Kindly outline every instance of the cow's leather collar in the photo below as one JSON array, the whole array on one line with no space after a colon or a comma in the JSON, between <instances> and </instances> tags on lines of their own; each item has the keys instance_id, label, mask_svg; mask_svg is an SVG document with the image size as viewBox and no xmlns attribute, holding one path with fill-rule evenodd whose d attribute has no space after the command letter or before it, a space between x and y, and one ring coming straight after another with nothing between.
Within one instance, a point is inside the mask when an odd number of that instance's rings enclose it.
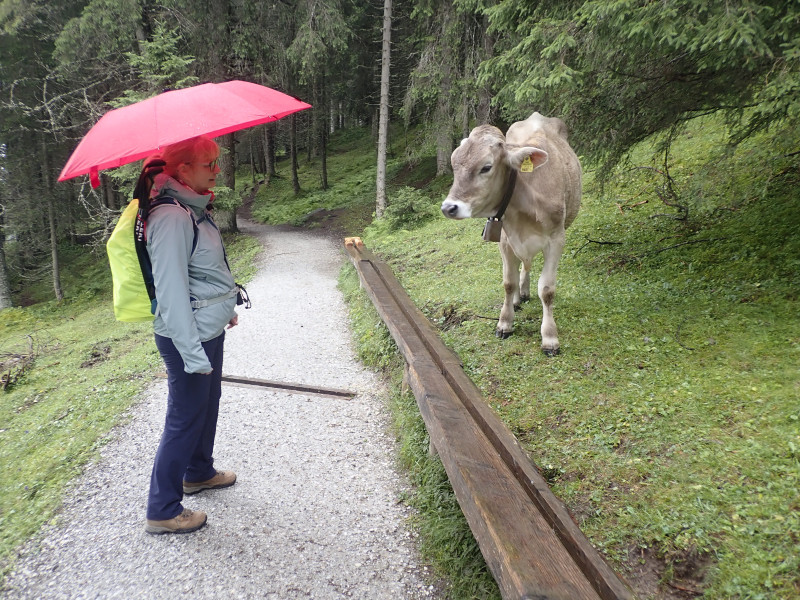
<instances>
[{"instance_id":1,"label":"cow's leather collar","mask_svg":"<svg viewBox=\"0 0 800 600\"><path fill-rule=\"evenodd\" d=\"M504 194L497 212L494 217L488 217L487 221L484 227L482 237L484 241L495 242L501 241L502 231L502 218L508 206L515 187L517 177L517 173L516 169L512 169L509 174L504 191Z\"/></svg>"},{"instance_id":2,"label":"cow's leather collar","mask_svg":"<svg viewBox=\"0 0 800 600\"><path fill-rule=\"evenodd\" d=\"M512 168L507 180L502 201L497 213L493 219L498 221L501 220L509 204L515 187L517 176L517 170Z\"/></svg>"}]
</instances>

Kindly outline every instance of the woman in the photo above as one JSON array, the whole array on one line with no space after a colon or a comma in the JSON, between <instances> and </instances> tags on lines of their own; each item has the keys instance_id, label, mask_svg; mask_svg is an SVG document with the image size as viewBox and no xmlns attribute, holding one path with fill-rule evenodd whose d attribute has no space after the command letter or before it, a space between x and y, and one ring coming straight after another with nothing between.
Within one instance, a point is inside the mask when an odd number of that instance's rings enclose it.
<instances>
[{"instance_id":1,"label":"woman","mask_svg":"<svg viewBox=\"0 0 800 600\"><path fill-rule=\"evenodd\" d=\"M149 533L188 533L204 527L207 517L205 513L184 508L181 503L183 495L232 486L237 478L233 472L216 470L213 466L213 450L221 391L222 360L225 329L237 325L238 317L235 311L237 289L228 265L220 233L208 214L214 193L208 191L217 183L219 147L207 137L197 137L165 148L159 158L163 161L163 172L152 168L150 158L143 171L146 177L156 172L150 198L171 198L178 202L157 203L151 210L147 222L147 249L151 260L156 293L154 329L156 345L165 363L168 377L168 399L165 425L152 470L145 529Z\"/></svg>"}]
</instances>

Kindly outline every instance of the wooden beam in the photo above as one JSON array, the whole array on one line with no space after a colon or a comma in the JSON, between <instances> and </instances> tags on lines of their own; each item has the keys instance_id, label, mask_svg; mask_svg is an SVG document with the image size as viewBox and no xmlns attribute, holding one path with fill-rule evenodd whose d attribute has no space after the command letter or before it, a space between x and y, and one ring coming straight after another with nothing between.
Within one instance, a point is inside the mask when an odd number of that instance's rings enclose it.
<instances>
[{"instance_id":1,"label":"wooden beam","mask_svg":"<svg viewBox=\"0 0 800 600\"><path fill-rule=\"evenodd\" d=\"M507 428L486 403L478 389L462 370L460 358L442 343L437 331L413 303L386 265L380 261L357 239L347 238L345 245L359 273L363 286L407 362L405 381L413 391L430 436L432 446L438 451L459 503L504 598L601 599L632 599L634 595L591 545L572 519L562 502L556 498L530 458Z\"/></svg>"}]
</instances>

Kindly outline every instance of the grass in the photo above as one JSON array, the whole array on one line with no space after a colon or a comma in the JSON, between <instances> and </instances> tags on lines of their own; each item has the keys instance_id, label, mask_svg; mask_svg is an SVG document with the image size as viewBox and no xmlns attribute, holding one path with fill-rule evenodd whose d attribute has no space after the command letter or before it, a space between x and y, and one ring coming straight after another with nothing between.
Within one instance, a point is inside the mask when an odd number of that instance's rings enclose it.
<instances>
[{"instance_id":1,"label":"grass","mask_svg":"<svg viewBox=\"0 0 800 600\"><path fill-rule=\"evenodd\" d=\"M63 247L61 254L63 265L62 280L67 298L60 303L42 300L52 291L47 289L48 280L27 290L27 297L41 300L32 306L0 310L0 358L5 372L14 374L16 381L0 394L0 574L5 574L13 564L16 549L45 523L56 517L65 489L105 441L111 428L124 421L127 410L150 381L161 362L152 340L152 325L119 323L113 317L110 273L104 256L95 254L87 248ZM226 236L226 245L236 278L243 282L253 276L254 257L259 250L258 242L244 236Z\"/></svg>"},{"instance_id":2,"label":"grass","mask_svg":"<svg viewBox=\"0 0 800 600\"><path fill-rule=\"evenodd\" d=\"M555 315L561 331L562 355L551 360L538 351L541 308L535 300L518 312L514 336L501 342L492 335L502 298L497 246L480 242L481 223L435 221L414 230L393 232L378 224L365 233L365 243L388 260L413 299L442 330L445 341L461 356L467 372L546 474L556 494L566 502L593 543L623 572L635 580L649 561L656 560L663 585L699 586L708 598L800 598L800 455L800 321L797 317L800 282L796 168L775 144L740 148L736 154L717 158L718 165L743 164L744 158L755 159L749 180L742 175L734 186L719 173L713 181L698 182L696 157L705 156L718 134L713 122L699 123L673 145L676 162L671 172L680 190L688 189L689 222L676 221L650 191L659 182L624 167L602 196L589 173L583 210L568 236L568 245L561 263ZM648 158L648 148L631 157L633 165ZM647 197L649 202L621 210L617 204L635 204ZM728 194L710 194L719 183Z\"/></svg>"},{"instance_id":3,"label":"grass","mask_svg":"<svg viewBox=\"0 0 800 600\"><path fill-rule=\"evenodd\" d=\"M368 246L389 262L403 285L463 360L467 372L528 451L593 542L645 597L670 597L692 589L707 598L800 598L800 378L799 261L797 170L793 155L798 139L783 131L732 150L726 148L720 124L711 119L695 122L672 143L668 176L687 217L659 201L665 182L662 160L652 158L658 139L635 150L602 187L594 183L594 172L586 168L584 206L570 232L559 274L556 313L563 353L553 360L539 352L540 305L534 300L518 312L514 336L502 341L492 335L503 297L497 246L480 242L481 222L452 222L439 218L409 218L407 211L425 194L434 208L442 198L441 178L413 194L400 187L418 179L409 169L396 171L390 200L406 208L360 232ZM451 582L452 598L498 598L437 463L426 456L427 440L413 401L396 391L392 402L405 465L418 489L408 501L419 508L424 553ZM358 289L354 273L345 273L341 283L350 301L356 339L363 360L384 371L400 387L396 349Z\"/></svg>"}]
</instances>

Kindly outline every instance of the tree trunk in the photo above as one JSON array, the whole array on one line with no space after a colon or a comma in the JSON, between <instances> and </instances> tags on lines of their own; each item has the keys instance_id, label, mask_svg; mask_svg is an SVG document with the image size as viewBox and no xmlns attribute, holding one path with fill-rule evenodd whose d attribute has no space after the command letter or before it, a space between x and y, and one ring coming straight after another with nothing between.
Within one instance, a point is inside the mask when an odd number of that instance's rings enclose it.
<instances>
[{"instance_id":1,"label":"tree trunk","mask_svg":"<svg viewBox=\"0 0 800 600\"><path fill-rule=\"evenodd\" d=\"M392 6L392 0L384 0L383 35L381 65L381 83L377 167L377 183L376 214L377 218L382 218L386 207L386 163L389 111L389 89L390 65Z\"/></svg>"},{"instance_id":2,"label":"tree trunk","mask_svg":"<svg viewBox=\"0 0 800 600\"><path fill-rule=\"evenodd\" d=\"M484 124L492 122L491 115L491 94L488 86L481 86L478 94L477 119L477 124ZM481 24L482 34L482 43L483 41L481 60L489 59L493 54L494 38L488 32L488 28L489 24L488 17L484 16Z\"/></svg>"},{"instance_id":3,"label":"tree trunk","mask_svg":"<svg viewBox=\"0 0 800 600\"><path fill-rule=\"evenodd\" d=\"M0 310L7 308L12 307L13 303L10 288L4 249L5 241L5 225L4 221L5 215L5 211L2 206L2 199L0 199Z\"/></svg>"},{"instance_id":4,"label":"tree trunk","mask_svg":"<svg viewBox=\"0 0 800 600\"><path fill-rule=\"evenodd\" d=\"M290 146L292 181L293 190L295 195L299 194L301 190L299 182L298 173L297 148L297 136L296 113L293 113L291 117Z\"/></svg>"},{"instance_id":5,"label":"tree trunk","mask_svg":"<svg viewBox=\"0 0 800 600\"><path fill-rule=\"evenodd\" d=\"M450 171L450 166L449 159L452 152L452 137L451 132L449 107L447 101L440 99L436 112L437 131L436 132L436 155L437 167L436 176L447 175Z\"/></svg>"},{"instance_id":6,"label":"tree trunk","mask_svg":"<svg viewBox=\"0 0 800 600\"><path fill-rule=\"evenodd\" d=\"M311 122L310 126L306 128L307 150L307 163L310 163L312 159L316 154L316 143L318 116L316 110L311 110ZM318 103L316 99L316 77L313 91L314 105L318 107Z\"/></svg>"},{"instance_id":7,"label":"tree trunk","mask_svg":"<svg viewBox=\"0 0 800 600\"><path fill-rule=\"evenodd\" d=\"M453 149L453 122L451 100L453 69L453 49L446 41L449 30L453 23L453 19L457 18L451 3L444 2L442 6L442 22L440 47L442 76L435 113L436 132L437 176L448 174L451 168L449 160Z\"/></svg>"},{"instance_id":8,"label":"tree trunk","mask_svg":"<svg viewBox=\"0 0 800 600\"><path fill-rule=\"evenodd\" d=\"M235 171L236 157L235 140L233 132L220 137L220 146L226 149L227 153L220 153L220 166L221 184L235 191ZM228 211L228 215L227 230L234 232L238 232L238 228L236 216L237 209L234 205Z\"/></svg>"},{"instance_id":9,"label":"tree trunk","mask_svg":"<svg viewBox=\"0 0 800 600\"><path fill-rule=\"evenodd\" d=\"M107 174L100 174L101 182L102 188L101 186L105 206L110 210L117 210L118 208L116 201L116 196L111 179Z\"/></svg>"},{"instance_id":10,"label":"tree trunk","mask_svg":"<svg viewBox=\"0 0 800 600\"><path fill-rule=\"evenodd\" d=\"M255 166L256 157L254 153L254 148L253 144L252 135L247 136L248 141L249 153L249 159L251 174L251 182L255 187L256 181L256 164Z\"/></svg>"},{"instance_id":11,"label":"tree trunk","mask_svg":"<svg viewBox=\"0 0 800 600\"><path fill-rule=\"evenodd\" d=\"M321 186L322 190L328 190L327 164L327 138L328 134L327 129L327 116L325 110L320 110L319 136L321 167ZM325 106L326 88L326 81L324 71L322 75L320 97L320 106Z\"/></svg>"},{"instance_id":12,"label":"tree trunk","mask_svg":"<svg viewBox=\"0 0 800 600\"><path fill-rule=\"evenodd\" d=\"M266 126L265 126L254 129L252 138L253 149L255 153L255 166L257 174L265 174L267 168L266 164L265 139L265 134Z\"/></svg>"},{"instance_id":13,"label":"tree trunk","mask_svg":"<svg viewBox=\"0 0 800 600\"><path fill-rule=\"evenodd\" d=\"M321 179L321 186L322 190L328 190L327 158L327 137L326 124L324 121L320 133L320 141Z\"/></svg>"},{"instance_id":14,"label":"tree trunk","mask_svg":"<svg viewBox=\"0 0 800 600\"><path fill-rule=\"evenodd\" d=\"M464 33L463 37L466 47L463 52L464 58L463 73L464 77L470 77L475 70L475 50L469 47L469 43L473 38L471 34L472 27L470 19L464 19ZM461 128L461 139L468 137L470 129L470 118L473 108L473 103L471 98L462 93L459 110L460 110Z\"/></svg>"},{"instance_id":15,"label":"tree trunk","mask_svg":"<svg viewBox=\"0 0 800 600\"><path fill-rule=\"evenodd\" d=\"M70 243L73 245L78 245L78 239L75 214L73 209L68 209L65 219ZM76 204L76 195L74 186L69 186L69 206L72 207ZM103 219L104 229L104 236L109 233L110 214L107 212Z\"/></svg>"},{"instance_id":16,"label":"tree trunk","mask_svg":"<svg viewBox=\"0 0 800 600\"><path fill-rule=\"evenodd\" d=\"M276 174L275 143L275 123L268 123L265 129L265 170L267 182Z\"/></svg>"},{"instance_id":17,"label":"tree trunk","mask_svg":"<svg viewBox=\"0 0 800 600\"><path fill-rule=\"evenodd\" d=\"M55 209L52 197L48 192L47 196L48 218L50 232L51 248L51 254L53 281L54 292L56 298L59 302L63 300L63 291L60 279L60 266L57 245L57 229L55 219Z\"/></svg>"},{"instance_id":18,"label":"tree trunk","mask_svg":"<svg viewBox=\"0 0 800 600\"><path fill-rule=\"evenodd\" d=\"M110 192L109 194L108 185L109 185L108 176L104 173L99 173L100 181L101 185L99 189L100 195L99 193L103 206L107 209L111 208L109 200Z\"/></svg>"},{"instance_id":19,"label":"tree trunk","mask_svg":"<svg viewBox=\"0 0 800 600\"><path fill-rule=\"evenodd\" d=\"M42 180L47 206L47 213L50 238L51 260L54 293L57 301L62 301L64 297L60 279L60 266L58 252L58 244L54 202L51 181L49 161L46 139L42 136L41 140Z\"/></svg>"}]
</instances>

